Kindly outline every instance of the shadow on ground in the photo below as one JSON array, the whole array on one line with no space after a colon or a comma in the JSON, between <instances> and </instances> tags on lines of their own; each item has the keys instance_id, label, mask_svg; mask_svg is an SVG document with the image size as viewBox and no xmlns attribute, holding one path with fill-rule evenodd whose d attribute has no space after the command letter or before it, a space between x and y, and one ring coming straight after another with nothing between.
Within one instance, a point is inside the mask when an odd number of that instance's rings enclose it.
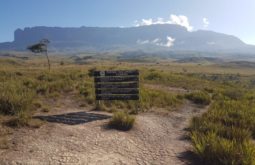
<instances>
[{"instance_id":1,"label":"shadow on ground","mask_svg":"<svg viewBox=\"0 0 255 165\"><path fill-rule=\"evenodd\" d=\"M204 165L204 164L197 155L193 152L189 150L178 154L178 159L182 161L187 162L188 165ZM179 137L179 140L188 141L186 142L191 142L191 139L189 135L187 134L190 132L190 128L188 127L187 127L183 129L183 131L187 132L183 135Z\"/></svg>"},{"instance_id":2,"label":"shadow on ground","mask_svg":"<svg viewBox=\"0 0 255 165\"><path fill-rule=\"evenodd\" d=\"M100 114L91 113L83 112L75 112L73 113L69 113L57 115L45 116L35 116L34 118L40 119L45 121L57 123L61 123L70 125L74 125L86 123L98 120L102 120L106 119L111 118L111 116Z\"/></svg>"},{"instance_id":3,"label":"shadow on ground","mask_svg":"<svg viewBox=\"0 0 255 165\"><path fill-rule=\"evenodd\" d=\"M178 153L178 157L177 155L178 159L185 162L189 165L204 165L204 164L199 158L196 154L191 151L187 151L183 152L179 154Z\"/></svg>"}]
</instances>

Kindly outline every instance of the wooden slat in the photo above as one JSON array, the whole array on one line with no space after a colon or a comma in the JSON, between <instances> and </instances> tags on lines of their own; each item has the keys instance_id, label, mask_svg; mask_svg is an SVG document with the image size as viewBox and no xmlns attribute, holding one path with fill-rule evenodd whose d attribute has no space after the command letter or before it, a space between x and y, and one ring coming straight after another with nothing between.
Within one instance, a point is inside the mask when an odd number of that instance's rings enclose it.
<instances>
[{"instance_id":1,"label":"wooden slat","mask_svg":"<svg viewBox=\"0 0 255 165\"><path fill-rule=\"evenodd\" d=\"M139 75L139 71L137 70L111 70L107 71L96 71L94 72L94 76L137 76Z\"/></svg>"},{"instance_id":2,"label":"wooden slat","mask_svg":"<svg viewBox=\"0 0 255 165\"><path fill-rule=\"evenodd\" d=\"M139 95L97 95L96 98L96 100L139 100Z\"/></svg>"},{"instance_id":3,"label":"wooden slat","mask_svg":"<svg viewBox=\"0 0 255 165\"><path fill-rule=\"evenodd\" d=\"M135 77L95 77L95 79L94 79L96 83L99 82L126 82L139 81L139 79L136 75Z\"/></svg>"},{"instance_id":4,"label":"wooden slat","mask_svg":"<svg viewBox=\"0 0 255 165\"><path fill-rule=\"evenodd\" d=\"M131 82L127 83L117 83L103 84L97 84L96 82L95 87L96 88L139 88L139 83L135 82Z\"/></svg>"},{"instance_id":5,"label":"wooden slat","mask_svg":"<svg viewBox=\"0 0 255 165\"><path fill-rule=\"evenodd\" d=\"M117 88L115 89L96 89L96 93L97 95L104 94L139 94L139 90L137 89L125 89Z\"/></svg>"}]
</instances>

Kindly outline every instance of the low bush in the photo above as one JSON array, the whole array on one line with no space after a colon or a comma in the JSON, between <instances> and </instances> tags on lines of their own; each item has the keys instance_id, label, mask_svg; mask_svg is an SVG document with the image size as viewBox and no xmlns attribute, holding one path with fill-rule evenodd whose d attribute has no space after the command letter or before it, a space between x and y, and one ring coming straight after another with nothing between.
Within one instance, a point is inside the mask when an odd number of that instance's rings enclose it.
<instances>
[{"instance_id":1,"label":"low bush","mask_svg":"<svg viewBox=\"0 0 255 165\"><path fill-rule=\"evenodd\" d=\"M221 138L214 133L213 132L206 134L201 134L193 132L191 136L195 150L195 152L202 160L205 164L212 165L253 165L255 161L255 149L253 145L250 141L239 142L235 140L230 140L223 138Z\"/></svg>"},{"instance_id":2,"label":"low bush","mask_svg":"<svg viewBox=\"0 0 255 165\"><path fill-rule=\"evenodd\" d=\"M93 104L95 101L95 94L93 86L94 85L90 82L86 82L79 85L79 94L85 98L85 102L88 104Z\"/></svg>"},{"instance_id":3,"label":"low bush","mask_svg":"<svg viewBox=\"0 0 255 165\"><path fill-rule=\"evenodd\" d=\"M242 101L229 100L221 101L216 101L210 108L208 112L204 114L200 117L193 118L190 130L191 130L191 137L193 144L195 153L207 164L216 165L230 165L228 164L237 165L253 165L255 162L255 145L251 142L252 136L254 139L255 131L255 114L254 103L249 101L242 100Z\"/></svg>"},{"instance_id":4,"label":"low bush","mask_svg":"<svg viewBox=\"0 0 255 165\"><path fill-rule=\"evenodd\" d=\"M114 128L120 130L130 130L132 128L135 121L135 117L124 112L115 112L112 118L109 123L109 127L112 128Z\"/></svg>"},{"instance_id":5,"label":"low bush","mask_svg":"<svg viewBox=\"0 0 255 165\"><path fill-rule=\"evenodd\" d=\"M25 127L38 128L43 125L43 121L38 119L33 119L30 115L24 114L21 115L15 116L15 117L4 123L7 125L7 126L15 128Z\"/></svg>"},{"instance_id":6,"label":"low bush","mask_svg":"<svg viewBox=\"0 0 255 165\"><path fill-rule=\"evenodd\" d=\"M19 85L14 82L13 82L9 84L5 84L1 87L0 88L0 113L9 115L13 115L26 110L30 108L32 104L34 93L30 90Z\"/></svg>"},{"instance_id":7,"label":"low bush","mask_svg":"<svg viewBox=\"0 0 255 165\"><path fill-rule=\"evenodd\" d=\"M185 97L189 100L190 100L196 104L205 105L209 105L211 101L210 95L204 92L192 92L194 93L186 94Z\"/></svg>"},{"instance_id":8,"label":"low bush","mask_svg":"<svg viewBox=\"0 0 255 165\"><path fill-rule=\"evenodd\" d=\"M243 91L236 89L228 89L224 91L223 94L225 96L229 98L234 100L238 100L242 98L244 95L244 91Z\"/></svg>"},{"instance_id":9,"label":"low bush","mask_svg":"<svg viewBox=\"0 0 255 165\"><path fill-rule=\"evenodd\" d=\"M163 79L163 75L158 72L153 72L155 71L151 72L143 78L146 80L162 80Z\"/></svg>"},{"instance_id":10,"label":"low bush","mask_svg":"<svg viewBox=\"0 0 255 165\"><path fill-rule=\"evenodd\" d=\"M141 99L140 100L141 104L141 108L146 109L153 108L151 107L166 108L171 108L169 109L175 108L182 103L183 97L179 96L181 95L176 95L169 92L166 92L162 90L149 89L145 88L141 88L140 95Z\"/></svg>"}]
</instances>

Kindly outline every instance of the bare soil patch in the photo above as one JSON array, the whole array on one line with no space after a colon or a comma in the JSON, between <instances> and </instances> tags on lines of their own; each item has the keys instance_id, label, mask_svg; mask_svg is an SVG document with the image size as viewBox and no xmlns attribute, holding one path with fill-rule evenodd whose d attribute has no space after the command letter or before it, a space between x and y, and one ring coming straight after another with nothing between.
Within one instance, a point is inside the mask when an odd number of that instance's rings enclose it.
<instances>
[{"instance_id":1,"label":"bare soil patch","mask_svg":"<svg viewBox=\"0 0 255 165\"><path fill-rule=\"evenodd\" d=\"M177 93L178 94L182 94L190 92L189 90L182 88L175 87L165 86L153 84L144 84L145 87L153 89L163 90L169 92Z\"/></svg>"},{"instance_id":2,"label":"bare soil patch","mask_svg":"<svg viewBox=\"0 0 255 165\"><path fill-rule=\"evenodd\" d=\"M199 115L206 111L207 107L203 108L197 106L187 101L178 111L170 112L167 114L144 113L137 115L135 126L131 131L126 132L114 130L107 128L107 123L112 114L104 112L92 111L87 108L65 106L66 103L71 103L71 101L65 100L63 105L55 108L48 113L36 114L37 118L46 119L46 123L38 129L26 128L19 129L15 131L10 141L11 145L8 149L0 149L0 161L2 165L17 164L31 165L62 164L73 164L77 165L92 164L166 164L186 164L193 163L189 160L190 156L191 145L187 138L187 133L186 129L189 124L190 119L194 116Z\"/></svg>"}]
</instances>

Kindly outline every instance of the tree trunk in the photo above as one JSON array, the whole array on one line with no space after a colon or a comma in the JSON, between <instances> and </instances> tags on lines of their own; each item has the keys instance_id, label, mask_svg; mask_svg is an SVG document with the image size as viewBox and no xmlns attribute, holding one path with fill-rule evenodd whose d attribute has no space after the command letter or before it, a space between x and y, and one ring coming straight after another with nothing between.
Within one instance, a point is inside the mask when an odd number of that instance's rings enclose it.
<instances>
[{"instance_id":1,"label":"tree trunk","mask_svg":"<svg viewBox=\"0 0 255 165\"><path fill-rule=\"evenodd\" d=\"M51 68L50 61L48 55L48 51L46 50L45 54L46 52L46 57L47 57L49 72Z\"/></svg>"}]
</instances>

